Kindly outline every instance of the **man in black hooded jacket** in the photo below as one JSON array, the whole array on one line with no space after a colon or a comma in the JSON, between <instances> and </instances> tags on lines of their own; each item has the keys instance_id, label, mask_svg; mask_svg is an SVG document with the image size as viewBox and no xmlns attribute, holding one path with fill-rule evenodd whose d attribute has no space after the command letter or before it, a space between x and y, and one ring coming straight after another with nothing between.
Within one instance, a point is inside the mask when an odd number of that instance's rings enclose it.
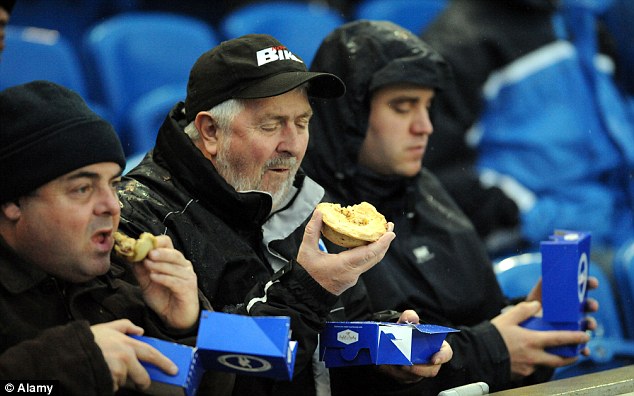
<instances>
[{"instance_id":1,"label":"man in black hooded jacket","mask_svg":"<svg viewBox=\"0 0 634 396\"><path fill-rule=\"evenodd\" d=\"M547 379L552 372L543 366L555 367L572 363L575 359L566 359L544 352L543 347L560 344L585 342L589 337L583 332L561 332L546 334L521 328L518 324L538 312L541 306L537 301L523 302L501 314L502 309L510 304L502 294L486 252L472 225L432 174L421 166L428 138L433 130L429 115L435 91L444 87L451 75L450 68L437 52L410 32L389 22L357 21L339 27L325 39L318 51L311 68L336 73L347 85L347 95L329 102L317 100L313 106L315 113L311 127L312 135L303 167L308 175L322 185L333 202L348 205L361 201L371 202L389 221L394 222L398 237L392 244L381 264L362 274L374 309L414 309L424 322L457 328L461 330L446 337L454 352L454 358L442 367L436 377L421 382L416 394L436 395L440 390L484 380L493 391ZM330 372L333 390L342 395L365 391L370 393L399 394L385 381L375 381L350 369L348 373ZM532 292L527 300L539 300Z\"/></svg>"}]
</instances>

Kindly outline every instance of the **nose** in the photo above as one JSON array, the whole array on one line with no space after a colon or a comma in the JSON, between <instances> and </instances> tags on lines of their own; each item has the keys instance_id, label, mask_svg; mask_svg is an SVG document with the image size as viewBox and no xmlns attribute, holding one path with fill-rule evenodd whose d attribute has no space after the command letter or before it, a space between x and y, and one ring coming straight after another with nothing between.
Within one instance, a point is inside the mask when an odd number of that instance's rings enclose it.
<instances>
[{"instance_id":1,"label":"nose","mask_svg":"<svg viewBox=\"0 0 634 396\"><path fill-rule=\"evenodd\" d=\"M415 112L412 120L411 129L412 133L417 134L422 134L431 135L433 132L433 127L427 107L422 107L417 111Z\"/></svg>"},{"instance_id":2,"label":"nose","mask_svg":"<svg viewBox=\"0 0 634 396\"><path fill-rule=\"evenodd\" d=\"M277 147L277 152L288 152L293 156L297 156L304 150L308 135L307 131L303 130L293 123L290 122L285 124L280 135L280 141Z\"/></svg>"},{"instance_id":3,"label":"nose","mask_svg":"<svg viewBox=\"0 0 634 396\"><path fill-rule=\"evenodd\" d=\"M120 207L118 197L115 189L109 187L100 189L98 196L98 200L95 206L95 211L97 215L107 215L118 216L120 213Z\"/></svg>"}]
</instances>

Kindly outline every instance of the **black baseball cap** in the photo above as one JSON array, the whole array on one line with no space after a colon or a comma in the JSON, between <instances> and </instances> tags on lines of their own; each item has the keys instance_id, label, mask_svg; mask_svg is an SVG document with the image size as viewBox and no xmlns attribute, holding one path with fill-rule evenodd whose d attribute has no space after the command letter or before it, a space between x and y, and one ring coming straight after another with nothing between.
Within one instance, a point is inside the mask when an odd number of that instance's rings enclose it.
<instances>
[{"instance_id":1,"label":"black baseball cap","mask_svg":"<svg viewBox=\"0 0 634 396\"><path fill-rule=\"evenodd\" d=\"M345 85L339 77L329 73L309 72L304 62L276 39L270 35L260 34L251 34L223 42L199 57L190 71L185 106L187 121L191 122L198 112L207 110L229 99L250 99L263 98L280 95L310 81L308 92L309 96L323 98L334 98L342 96L345 92Z\"/></svg>"}]
</instances>

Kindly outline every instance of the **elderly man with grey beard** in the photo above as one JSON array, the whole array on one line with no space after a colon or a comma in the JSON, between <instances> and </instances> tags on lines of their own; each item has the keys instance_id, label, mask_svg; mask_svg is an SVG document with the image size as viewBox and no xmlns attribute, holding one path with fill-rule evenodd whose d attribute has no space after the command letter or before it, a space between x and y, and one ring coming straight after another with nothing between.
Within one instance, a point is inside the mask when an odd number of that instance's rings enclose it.
<instances>
[{"instance_id":1,"label":"elderly man with grey beard","mask_svg":"<svg viewBox=\"0 0 634 396\"><path fill-rule=\"evenodd\" d=\"M240 375L208 388L214 394L255 395L329 395L328 373L315 355L319 333L327 320L349 320L370 313L367 296L358 277L379 262L395 237L390 222L388 232L376 242L336 254L319 251L321 213L314 210L325 191L299 169L307 148L312 110L308 97L325 99L341 96L346 88L336 75L308 71L302 60L270 35L247 35L223 43L202 55L191 69L185 101L175 105L160 128L155 147L124 179L119 191L122 208L122 228L132 235L145 231L169 235L178 249L192 262L202 291L217 311L256 316L287 316L291 318L292 338L298 341L298 350L292 382ZM442 364L451 358L451 349L446 345L433 359L434 363L389 371L390 377L408 383L435 375ZM405 311L400 320L418 321L418 316L412 311Z\"/></svg>"}]
</instances>

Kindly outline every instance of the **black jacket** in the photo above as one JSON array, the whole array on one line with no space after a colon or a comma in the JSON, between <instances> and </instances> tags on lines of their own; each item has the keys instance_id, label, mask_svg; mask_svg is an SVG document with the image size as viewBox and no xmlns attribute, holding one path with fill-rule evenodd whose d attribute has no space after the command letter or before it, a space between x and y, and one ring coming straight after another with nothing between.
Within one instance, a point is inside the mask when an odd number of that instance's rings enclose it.
<instances>
[{"instance_id":1,"label":"black jacket","mask_svg":"<svg viewBox=\"0 0 634 396\"><path fill-rule=\"evenodd\" d=\"M324 190L300 174L296 181L297 193L291 203L277 214L271 215L271 196L258 192L238 193L222 179L213 166L193 144L183 131L185 121L181 111L183 104L179 103L169 114L159 132L154 150L124 178L119 194L122 206L122 219L120 228L133 235L145 231L169 235L178 249L191 261L197 274L200 288L215 310L257 316L289 316L291 320L292 338L298 341L299 348L292 382L270 380L263 378L242 376L237 378L234 391L235 395L280 394L312 394L314 389L311 359L317 344L317 334L322 328L328 314L338 299L320 286L294 259L301 241L304 225ZM274 262L283 269L275 273L272 268ZM268 230L277 227L274 235Z\"/></svg>"},{"instance_id":2,"label":"black jacket","mask_svg":"<svg viewBox=\"0 0 634 396\"><path fill-rule=\"evenodd\" d=\"M139 289L116 278L113 271L83 284L66 283L55 278L17 256L0 237L0 379L43 380L59 380L58 394L69 395L111 395L113 387L110 371L99 347L95 342L89 326L119 319L128 319L145 330L145 335L175 341L192 343L193 339L186 340L169 333L161 324L161 320L145 304Z\"/></svg>"},{"instance_id":3,"label":"black jacket","mask_svg":"<svg viewBox=\"0 0 634 396\"><path fill-rule=\"evenodd\" d=\"M417 394L435 395L442 390L472 382L485 381L494 391L512 386L508 351L500 334L490 322L507 304L498 284L486 252L471 223L431 173L424 169L414 178L379 176L357 165L357 155L367 130L371 89L379 70L384 74L393 58L407 58L406 54L425 54L418 44L400 40L395 44L389 41L394 34L383 34L362 22L355 26L356 42L342 32L329 35L319 50L310 69L334 73L342 78L348 88L346 95L332 103L314 102L310 145L303 166L308 175L324 186L331 200L346 205L368 200L395 225L396 237L382 262L362 276L374 309L415 309L423 322L448 326L460 329L459 333L451 334L447 339L454 351L453 359L442 367L437 377L421 381ZM392 391L388 382L375 381L371 378L339 378L331 373L333 385L342 386L341 394L363 390L369 393L404 394ZM430 64L438 61L429 52L427 73L441 74ZM398 82L398 77L394 76L390 82Z\"/></svg>"}]
</instances>

